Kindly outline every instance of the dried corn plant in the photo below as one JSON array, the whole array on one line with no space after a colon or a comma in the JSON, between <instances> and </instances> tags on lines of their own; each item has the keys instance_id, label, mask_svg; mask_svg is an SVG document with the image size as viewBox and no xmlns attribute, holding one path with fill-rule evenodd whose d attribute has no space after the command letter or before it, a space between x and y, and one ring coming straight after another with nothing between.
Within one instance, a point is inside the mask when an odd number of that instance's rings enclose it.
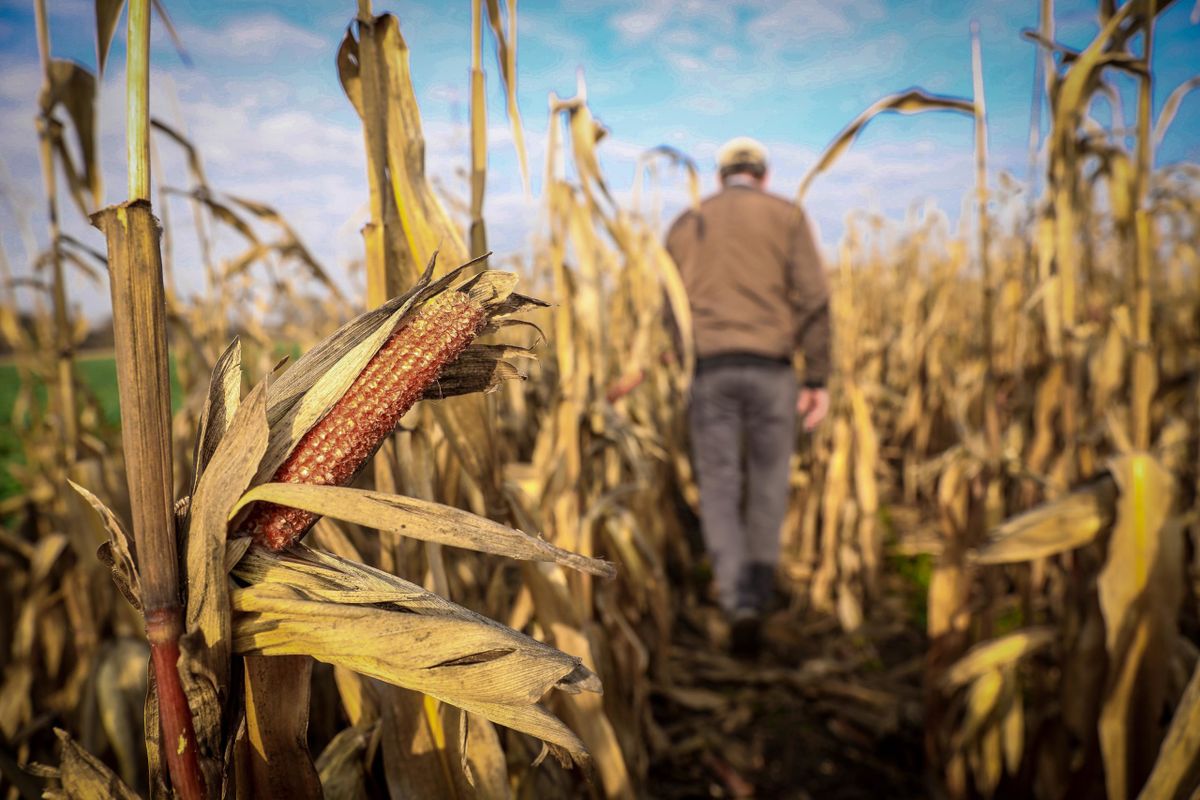
<instances>
[{"instance_id":1,"label":"dried corn plant","mask_svg":"<svg viewBox=\"0 0 1200 800\"><path fill-rule=\"evenodd\" d=\"M525 355L519 348L470 342L509 323L508 316L537 302L511 292L516 277L484 270L468 280L457 271L435 282L428 269L409 293L346 325L270 385L262 383L241 403L241 346L236 344L216 358L210 347L223 333L230 285L246 267L273 251L320 271L283 220L266 206L234 198L240 208L283 229L284 241L265 246L234 210L208 188L195 149L176 130L156 126L187 150L196 186L187 195L215 219L241 232L252 248L210 279L211 296L196 309L183 309L141 265L158 262L157 228L145 200L105 213L114 277L115 307L124 312L129 297L154 324L127 326L118 341L147 332L163 342L168 314L184 328L190 315L216 309L216 325L191 339L195 367L211 366L212 376L197 423L183 434L195 443L193 467L178 477L193 490L171 513L184 551L185 623L172 634L170 577L155 577L154 566L176 561L168 552L155 558L153 540L125 535L119 517L82 485L79 492L98 510L109 539L101 551L126 599L150 618L151 640L166 648L146 722L151 791L195 796L229 787L254 794L289 785L309 796L321 790L310 758L295 759L296 733L307 725L309 654L346 668L337 685L347 693L347 714L382 747L387 783L396 791L413 780L403 766L416 755L404 737L415 716L428 718L449 785L461 793L508 794L503 757L491 720L541 736L556 755L585 765L587 752L572 733L534 703L554 686L572 692L599 690L595 676L577 660L395 577L314 551L280 569L278 557L251 552L235 568L251 539L226 539L229 514L247 488L273 478L305 482L314 463L343 460L323 473L324 483L344 484L362 468L382 437L423 393L442 399L492 389L499 381L520 375L504 358ZM233 521L233 532L273 530L261 517L290 521L295 539L319 516L344 517L355 529L372 526L391 532L390 545L419 528L436 543L552 561L610 576L605 563L573 555L540 539L428 501L403 501L392 494L342 495L334 485L296 497L268 482L242 501L258 503L247 522ZM57 776L66 791L118 792L119 780L93 759L75 759L40 774ZM148 196L148 120L143 83L130 89L138 115L130 118L135 197ZM122 377L128 408L137 409L135 388L155 387L165 397L165 347L142 364L157 375ZM159 465L131 473L132 507L153 510L145 489L171 485L172 469ZM127 415L125 428L159 441L158 458L171 459L162 401L151 401L160 414L155 425ZM48 536L32 579L40 585L65 541ZM402 640L425 641L436 628L449 633L446 652L396 646ZM114 744L127 783L140 783L135 748ZM424 692L431 701L412 707L385 682ZM181 691L161 676L174 674L175 639L182 632ZM131 34L145 33L145 4L131 11ZM328 523L338 549L355 549L346 532ZM462 457L480 448L460 427ZM32 679L30 657L9 680ZM122 652L127 674L144 648ZM154 446L125 442L145 460ZM376 649L372 652L345 646L347 638ZM27 605L27 628L41 604ZM122 370L135 366L128 353L119 361ZM140 739L123 730L120 745ZM145 62L130 72L147 77ZM373 398L390 396L386 410ZM290 512L276 502L307 509ZM258 534L264 544L283 542Z\"/></svg>"},{"instance_id":2,"label":"dried corn plant","mask_svg":"<svg viewBox=\"0 0 1200 800\"><path fill-rule=\"evenodd\" d=\"M837 612L844 627L858 624L881 543L875 526L887 522L905 551L936 556L929 589L926 724L928 767L951 797L1008 794L1137 796L1153 769L1155 788L1144 797L1177 796L1196 777L1180 766L1196 755L1176 734L1162 748L1166 727L1197 661L1195 646L1176 632L1187 578L1184 553L1196 537L1196 370L1194 289L1184 289L1178 275L1196 264L1180 238L1194 235L1195 182L1174 169L1152 172L1151 145L1161 135L1148 116L1154 4L1127 3L1104 14L1096 40L1047 74L1053 121L1047 150L1047 192L1032 218L1018 212L1019 196L997 192L999 209L987 210L985 139L977 139L979 216L975 227L951 236L936 219L898 233L870 218L852 226L841 247L834 300L839 346L837 387L845 405L813 447L810 476L798 476L801 502L793 511L792 572L806 584L813 607ZM1140 87L1134 148L1094 122L1087 111L1094 97L1112 92L1106 72L1128 70ZM829 166L875 110L893 107L898 96L883 99L846 129L812 173ZM1053 50L1053 12L1046 2L1037 42ZM1175 711L1177 732L1192 712L1186 702ZM984 133L981 95L974 105L978 136ZM906 506L928 509L902 518L890 512ZM996 231L996 219L1018 220L1010 231ZM1162 111L1160 127L1170 123L1173 102Z\"/></svg>"}]
</instances>

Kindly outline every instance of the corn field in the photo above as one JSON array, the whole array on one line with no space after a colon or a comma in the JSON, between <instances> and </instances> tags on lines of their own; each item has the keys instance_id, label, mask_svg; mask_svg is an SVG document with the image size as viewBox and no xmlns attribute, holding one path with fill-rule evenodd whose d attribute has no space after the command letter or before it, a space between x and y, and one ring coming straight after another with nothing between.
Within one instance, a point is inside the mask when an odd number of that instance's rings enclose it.
<instances>
[{"instance_id":1,"label":"corn field","mask_svg":"<svg viewBox=\"0 0 1200 800\"><path fill-rule=\"evenodd\" d=\"M442 192L431 179L406 42L399 19L359 0L335 59L342 88L361 121L369 220L362 230L364 297L349 297L276 209L209 184L201 151L148 103L150 18L171 27L160 2L97 0L99 70L126 12L128 200L104 209L95 124L98 77L52 49L45 0L34 0L43 79L37 114L48 246L25 287L2 256L0 328L18 378L9 427L21 455L3 464L19 487L0 500L0 791L7 797L892 797L1199 798L1200 782L1200 165L1155 166L1154 150L1197 78L1179 86L1155 118L1151 98L1155 16L1170 2L1099 3L1100 34L1080 52L1056 45L1053 0L1031 32L1050 118L1034 186L989 169L982 64L976 38L972 98L909 90L884 97L846 125L799 185L797 199L832 170L865 126L886 127L889 113L965 115L973 119L976 185L962 187L970 209L957 226L937 212L898 221L856 213L830 262L835 364L830 418L796 449L780 576L788 604L766 624L773 657L752 665L725 656L696 533L697 496L683 415L694 365L689 304L650 197L681 176L699 203L698 165L666 146L642 154L631 203L620 202L599 162L605 143L581 73L573 97L551 96L534 257L488 252L485 62L492 46L523 181L531 183L517 89L516 2L471 0L469 199ZM110 287L121 419L116 425L80 374L87 323L72 310L73 277L95 274ZM1119 72L1139 82L1133 118L1102 126L1090 112ZM175 263L172 246L184 226L165 215L169 195L188 200L203 263ZM82 214L98 230L88 243L61 232L64 217ZM205 291L185 299L176 289L181 270L203 272ZM187 175L159 174L158 150L184 153ZM215 257L215 229L239 241L238 256ZM807 774L822 758L840 773ZM782 764L806 748L821 759Z\"/></svg>"}]
</instances>

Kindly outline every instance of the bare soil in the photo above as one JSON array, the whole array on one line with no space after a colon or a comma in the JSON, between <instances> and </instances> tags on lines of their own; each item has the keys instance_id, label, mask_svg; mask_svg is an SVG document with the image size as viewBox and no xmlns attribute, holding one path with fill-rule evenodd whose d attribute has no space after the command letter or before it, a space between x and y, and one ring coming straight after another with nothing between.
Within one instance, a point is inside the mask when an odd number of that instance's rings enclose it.
<instances>
[{"instance_id":1,"label":"bare soil","mask_svg":"<svg viewBox=\"0 0 1200 800\"><path fill-rule=\"evenodd\" d=\"M655 798L744 797L837 800L924 797L920 681L925 641L918 621L912 618L903 580L893 576L868 620L853 634L843 632L834 617L813 613L786 596L764 623L762 652L755 658L734 658L723 644L727 632L721 611L699 600L684 608L676 625L668 670L655 684L652 711L670 747L651 766L645 794Z\"/></svg>"}]
</instances>

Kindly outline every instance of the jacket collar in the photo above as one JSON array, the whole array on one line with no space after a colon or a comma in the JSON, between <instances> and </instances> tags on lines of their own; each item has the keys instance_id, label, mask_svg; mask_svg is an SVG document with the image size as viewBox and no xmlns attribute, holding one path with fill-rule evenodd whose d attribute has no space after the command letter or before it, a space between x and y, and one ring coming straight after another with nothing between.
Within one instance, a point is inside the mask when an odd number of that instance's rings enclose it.
<instances>
[{"instance_id":1,"label":"jacket collar","mask_svg":"<svg viewBox=\"0 0 1200 800\"><path fill-rule=\"evenodd\" d=\"M757 179L749 175L739 174L734 174L725 179L723 189L741 188L761 191L761 189L757 184Z\"/></svg>"}]
</instances>

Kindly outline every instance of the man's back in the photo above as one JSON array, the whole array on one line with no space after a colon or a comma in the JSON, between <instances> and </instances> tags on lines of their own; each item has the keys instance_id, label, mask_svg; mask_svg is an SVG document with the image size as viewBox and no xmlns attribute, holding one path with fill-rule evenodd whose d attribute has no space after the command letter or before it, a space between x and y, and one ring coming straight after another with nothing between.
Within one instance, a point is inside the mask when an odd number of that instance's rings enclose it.
<instances>
[{"instance_id":1,"label":"man's back","mask_svg":"<svg viewBox=\"0 0 1200 800\"><path fill-rule=\"evenodd\" d=\"M703 202L699 210L686 212L673 224L667 239L668 249L680 269L692 310L698 356L703 357L724 353L750 353L789 360L798 344L806 351L807 380L824 382L828 369L828 318L825 312L828 286L806 217L797 205L750 185L733 184Z\"/></svg>"}]
</instances>

